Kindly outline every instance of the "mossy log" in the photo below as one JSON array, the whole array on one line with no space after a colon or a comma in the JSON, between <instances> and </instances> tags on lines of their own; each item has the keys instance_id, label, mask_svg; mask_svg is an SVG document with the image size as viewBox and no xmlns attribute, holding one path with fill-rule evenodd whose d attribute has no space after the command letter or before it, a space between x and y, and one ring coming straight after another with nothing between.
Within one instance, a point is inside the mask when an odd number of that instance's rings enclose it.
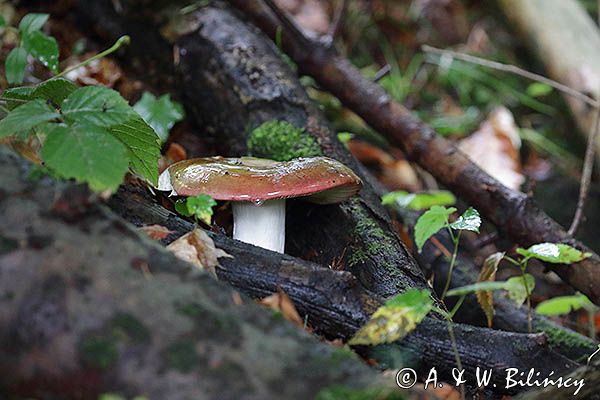
<instances>
[{"instance_id":1,"label":"mossy log","mask_svg":"<svg viewBox=\"0 0 600 400\"><path fill-rule=\"evenodd\" d=\"M32 398L95 399L102 393L113 392L129 398L139 395L152 399L239 399L312 398L324 388L339 385L363 390L377 385L377 375L349 353L326 345L242 295L240 305L234 302L234 289L175 257L98 203L83 186L51 182L48 178L38 182L28 181L24 162L0 147L0 245L0 397L4 399Z\"/></svg>"}]
</instances>

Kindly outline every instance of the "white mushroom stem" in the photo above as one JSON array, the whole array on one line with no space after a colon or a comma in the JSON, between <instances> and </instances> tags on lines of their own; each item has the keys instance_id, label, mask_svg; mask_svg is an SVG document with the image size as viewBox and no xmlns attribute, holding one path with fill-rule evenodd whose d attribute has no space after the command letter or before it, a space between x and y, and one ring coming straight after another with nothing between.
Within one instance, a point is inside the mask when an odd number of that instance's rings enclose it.
<instances>
[{"instance_id":1,"label":"white mushroom stem","mask_svg":"<svg viewBox=\"0 0 600 400\"><path fill-rule=\"evenodd\" d=\"M233 237L235 239L280 253L284 253L285 239L285 199L280 199L276 200L269 200L260 205L244 201L238 201L232 202L233 216L234 220Z\"/></svg>"}]
</instances>

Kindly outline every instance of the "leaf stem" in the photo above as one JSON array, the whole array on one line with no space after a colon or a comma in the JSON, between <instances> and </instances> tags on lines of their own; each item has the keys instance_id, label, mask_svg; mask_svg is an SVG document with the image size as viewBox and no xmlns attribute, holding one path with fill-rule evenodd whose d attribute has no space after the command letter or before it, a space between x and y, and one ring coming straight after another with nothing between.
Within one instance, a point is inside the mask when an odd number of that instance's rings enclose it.
<instances>
[{"instance_id":1,"label":"leaf stem","mask_svg":"<svg viewBox=\"0 0 600 400\"><path fill-rule=\"evenodd\" d=\"M527 316L528 322L528 333L532 333L533 330L532 325L532 314L531 299L531 295L530 291L528 287L526 276L526 271L528 264L528 258L526 258L520 263L521 268L523 283L526 291L527 299L527 304L528 312Z\"/></svg>"},{"instance_id":2,"label":"leaf stem","mask_svg":"<svg viewBox=\"0 0 600 400\"><path fill-rule=\"evenodd\" d=\"M455 237L453 233L452 234L452 229L448 227L449 232L454 245L453 251L450 264L446 282L445 286L440 298L443 301L449 288L454 267L456 262L460 237L462 231L460 229Z\"/></svg>"},{"instance_id":3,"label":"leaf stem","mask_svg":"<svg viewBox=\"0 0 600 400\"><path fill-rule=\"evenodd\" d=\"M102 52L95 55L80 63L65 70L49 79L52 79L64 76L70 72L79 68L87 65L96 60L104 57L113 53L123 46L129 44L131 40L128 35L124 35L119 38L111 47L107 49Z\"/></svg>"}]
</instances>

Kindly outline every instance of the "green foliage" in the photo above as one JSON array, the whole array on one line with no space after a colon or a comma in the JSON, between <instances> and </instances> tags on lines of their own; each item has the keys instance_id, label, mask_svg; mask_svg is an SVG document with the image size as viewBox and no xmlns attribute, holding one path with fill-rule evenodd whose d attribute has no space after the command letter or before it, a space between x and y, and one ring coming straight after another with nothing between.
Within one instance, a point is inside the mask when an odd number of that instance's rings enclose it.
<instances>
[{"instance_id":1,"label":"green foliage","mask_svg":"<svg viewBox=\"0 0 600 400\"><path fill-rule=\"evenodd\" d=\"M534 97L539 97L544 96L550 94L553 90L553 88L549 85L544 83L538 82L533 82L527 87L526 92L529 96Z\"/></svg>"},{"instance_id":2,"label":"green foliage","mask_svg":"<svg viewBox=\"0 0 600 400\"><path fill-rule=\"evenodd\" d=\"M523 256L527 259L531 258L535 258L545 262L560 264L569 264L581 261L586 258L590 257L592 253L584 253L568 245L559 243L541 243L532 246L527 249L519 248L517 249L517 253Z\"/></svg>"},{"instance_id":3,"label":"green foliage","mask_svg":"<svg viewBox=\"0 0 600 400\"><path fill-rule=\"evenodd\" d=\"M23 37L23 46L31 55L54 73L58 73L58 57L59 51L57 42L54 38L47 35L40 31L34 31Z\"/></svg>"},{"instance_id":4,"label":"green foliage","mask_svg":"<svg viewBox=\"0 0 600 400\"><path fill-rule=\"evenodd\" d=\"M439 206L447 206L455 204L456 200L455 196L451 192L442 190L434 190L434 191L411 193L404 191L396 191L385 194L382 198L382 205L391 205L396 204L401 207L416 210L421 210L429 208L436 205Z\"/></svg>"},{"instance_id":5,"label":"green foliage","mask_svg":"<svg viewBox=\"0 0 600 400\"><path fill-rule=\"evenodd\" d=\"M342 385L333 385L323 389L317 393L315 400L402 400L406 398L399 391L392 388L385 387L377 388L378 387L370 388L359 388L361 389L347 387Z\"/></svg>"},{"instance_id":6,"label":"green foliage","mask_svg":"<svg viewBox=\"0 0 600 400\"><path fill-rule=\"evenodd\" d=\"M144 92L140 100L134 105L134 109L155 131L162 142L166 142L170 130L176 122L181 121L185 116L182 105L171 100L169 95L164 95L157 99L155 96L148 92Z\"/></svg>"},{"instance_id":7,"label":"green foliage","mask_svg":"<svg viewBox=\"0 0 600 400\"><path fill-rule=\"evenodd\" d=\"M510 278L505 281L489 281L479 282L450 290L447 292L447 296L462 296L482 291L490 291L505 290L508 292L509 298L519 305L523 304L529 294L535 288L535 280L533 276L529 274L525 274L524 276L518 276Z\"/></svg>"},{"instance_id":8,"label":"green foliage","mask_svg":"<svg viewBox=\"0 0 600 400\"><path fill-rule=\"evenodd\" d=\"M27 58L28 52L24 48L18 47L11 50L7 57L5 61L5 67L6 77L9 84L13 84L22 82L24 78L25 70L27 63Z\"/></svg>"},{"instance_id":9,"label":"green foliage","mask_svg":"<svg viewBox=\"0 0 600 400\"><path fill-rule=\"evenodd\" d=\"M481 219L479 214L477 210L471 207L469 207L457 220L449 225L452 229L459 230L467 230L479 233L479 228L481 224Z\"/></svg>"},{"instance_id":10,"label":"green foliage","mask_svg":"<svg viewBox=\"0 0 600 400\"><path fill-rule=\"evenodd\" d=\"M205 222L206 224L210 224L213 213L213 207L217 205L216 201L211 197L204 194L198 195L178 200L175 204L176 211L184 216L193 217L198 220Z\"/></svg>"},{"instance_id":11,"label":"green foliage","mask_svg":"<svg viewBox=\"0 0 600 400\"><path fill-rule=\"evenodd\" d=\"M11 135L17 135L25 138L34 132L43 143L41 154L43 161L52 174L64 178L73 178L80 182L87 182L94 191L115 191L129 168L156 186L158 179L158 160L160 156L159 138L152 128L135 112L118 92L104 87L91 86L79 88L71 82L60 77L64 73L31 87L18 87L5 90L1 100L5 102L8 112L0 121L0 138ZM36 43L45 39L39 29L49 17L45 14L30 14L22 19L19 30L24 46L18 52L28 51L54 70L53 52L45 53ZM123 36L109 49L91 59L108 54L129 40ZM19 66L7 71L7 78L17 81L22 70Z\"/></svg>"},{"instance_id":12,"label":"green foliage","mask_svg":"<svg viewBox=\"0 0 600 400\"><path fill-rule=\"evenodd\" d=\"M285 121L272 120L264 123L252 131L248 138L247 144L250 154L254 156L267 158L279 161L288 161L295 158L323 155L320 147L313 137L305 133L303 129L297 127Z\"/></svg>"},{"instance_id":13,"label":"green foliage","mask_svg":"<svg viewBox=\"0 0 600 400\"><path fill-rule=\"evenodd\" d=\"M418 219L415 228L415 242L418 248L418 251L421 252L423 246L427 240L448 225L448 217L457 209L453 207L448 208L441 206L433 206Z\"/></svg>"},{"instance_id":14,"label":"green foliage","mask_svg":"<svg viewBox=\"0 0 600 400\"><path fill-rule=\"evenodd\" d=\"M549 299L540 303L536 308L537 314L553 316L558 315L564 315L582 308L587 310L597 308L585 295L578 293L579 294L568 296L561 296Z\"/></svg>"},{"instance_id":15,"label":"green foliage","mask_svg":"<svg viewBox=\"0 0 600 400\"><path fill-rule=\"evenodd\" d=\"M396 296L389 300L374 313L369 322L362 327L349 342L350 345L374 345L393 342L402 338L415 329L417 325L421 322L433 307L433 303L429 291L425 290L411 289L403 293Z\"/></svg>"}]
</instances>

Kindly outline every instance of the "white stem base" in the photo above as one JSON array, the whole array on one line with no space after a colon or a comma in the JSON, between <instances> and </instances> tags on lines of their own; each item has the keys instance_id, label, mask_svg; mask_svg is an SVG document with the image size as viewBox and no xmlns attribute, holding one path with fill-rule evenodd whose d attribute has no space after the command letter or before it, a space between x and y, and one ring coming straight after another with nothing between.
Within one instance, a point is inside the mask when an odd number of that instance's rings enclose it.
<instances>
[{"instance_id":1,"label":"white stem base","mask_svg":"<svg viewBox=\"0 0 600 400\"><path fill-rule=\"evenodd\" d=\"M256 205L250 202L241 201L233 202L232 204L234 223L233 238L238 240L280 253L284 253L285 239L285 199L265 201L263 205Z\"/></svg>"}]
</instances>

